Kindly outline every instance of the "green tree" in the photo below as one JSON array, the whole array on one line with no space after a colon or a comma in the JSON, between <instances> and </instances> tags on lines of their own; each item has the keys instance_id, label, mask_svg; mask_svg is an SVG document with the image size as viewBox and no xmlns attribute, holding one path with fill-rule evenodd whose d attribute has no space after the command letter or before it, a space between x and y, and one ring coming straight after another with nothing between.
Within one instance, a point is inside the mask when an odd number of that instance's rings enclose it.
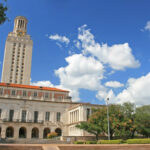
<instances>
[{"instance_id":1,"label":"green tree","mask_svg":"<svg viewBox=\"0 0 150 150\"><path fill-rule=\"evenodd\" d=\"M125 104L121 105L120 112L121 110L121 118L123 119L120 119L115 128L115 135L120 137L129 138L134 138L135 130L136 132L135 117L135 109L134 104L130 103L123 103Z\"/></svg>"},{"instance_id":2,"label":"green tree","mask_svg":"<svg viewBox=\"0 0 150 150\"><path fill-rule=\"evenodd\" d=\"M93 113L92 114L88 120L87 122L82 122L76 126L76 127L84 130L95 135L97 140L98 140L99 135L103 133L104 133L104 127L103 129L104 125L104 120L106 119L105 115L106 117L106 108L102 108L98 109L93 109Z\"/></svg>"},{"instance_id":3,"label":"green tree","mask_svg":"<svg viewBox=\"0 0 150 150\"><path fill-rule=\"evenodd\" d=\"M4 0L4 1L0 3L0 24L3 24L7 19L8 21L7 15L6 17L6 12L8 8L7 8L6 4L6 0Z\"/></svg>"},{"instance_id":4,"label":"green tree","mask_svg":"<svg viewBox=\"0 0 150 150\"><path fill-rule=\"evenodd\" d=\"M143 106L136 109L136 119L137 131L138 133L144 135L142 136L150 137L150 105L146 105L148 106Z\"/></svg>"},{"instance_id":5,"label":"green tree","mask_svg":"<svg viewBox=\"0 0 150 150\"><path fill-rule=\"evenodd\" d=\"M134 105L129 103L126 103L122 105L109 105L109 114L110 132L110 139L112 139L115 134L115 136L126 137L133 137L136 129L136 127L134 124L134 114L135 116L134 109ZM90 117L87 122L83 122L76 126L79 128L85 130L90 133L94 134L96 137L97 140L100 134L108 134L108 128L107 111L107 107L103 107L98 109L93 109L93 113Z\"/></svg>"}]
</instances>

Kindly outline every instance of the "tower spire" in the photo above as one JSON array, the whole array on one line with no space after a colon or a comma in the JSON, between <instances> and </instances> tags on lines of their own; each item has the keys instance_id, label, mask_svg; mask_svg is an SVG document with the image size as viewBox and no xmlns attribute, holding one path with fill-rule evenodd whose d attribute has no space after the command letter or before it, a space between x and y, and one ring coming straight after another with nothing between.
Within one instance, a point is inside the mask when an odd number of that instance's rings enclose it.
<instances>
[{"instance_id":1,"label":"tower spire","mask_svg":"<svg viewBox=\"0 0 150 150\"><path fill-rule=\"evenodd\" d=\"M26 34L27 30L27 25L28 21L25 17L21 16L17 16L15 19L14 24L14 28L13 32L17 33L21 32L25 34Z\"/></svg>"}]
</instances>

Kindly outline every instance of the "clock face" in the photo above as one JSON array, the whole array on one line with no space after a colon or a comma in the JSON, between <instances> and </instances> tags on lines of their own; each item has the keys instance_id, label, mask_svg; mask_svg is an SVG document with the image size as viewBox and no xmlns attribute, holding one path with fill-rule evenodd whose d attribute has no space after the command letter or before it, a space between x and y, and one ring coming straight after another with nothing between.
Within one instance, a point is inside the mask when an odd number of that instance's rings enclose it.
<instances>
[{"instance_id":1,"label":"clock face","mask_svg":"<svg viewBox=\"0 0 150 150\"><path fill-rule=\"evenodd\" d=\"M19 36L24 36L24 33L22 31L18 31L17 34Z\"/></svg>"}]
</instances>

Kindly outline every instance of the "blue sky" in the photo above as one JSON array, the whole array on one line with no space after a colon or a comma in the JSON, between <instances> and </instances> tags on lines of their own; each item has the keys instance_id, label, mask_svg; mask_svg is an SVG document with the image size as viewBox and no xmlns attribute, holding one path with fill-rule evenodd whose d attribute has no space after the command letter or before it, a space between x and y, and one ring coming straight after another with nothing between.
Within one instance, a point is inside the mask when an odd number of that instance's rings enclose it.
<instances>
[{"instance_id":1,"label":"blue sky","mask_svg":"<svg viewBox=\"0 0 150 150\"><path fill-rule=\"evenodd\" d=\"M13 29L13 22L15 17L20 15L25 16L28 20L28 34L30 34L34 44L33 49L31 80L32 84L47 86L54 86L70 90L74 101L89 102L99 104L103 104L105 99L109 97L111 103L122 103L126 101L135 102L137 105L150 104L150 76L149 72L150 58L150 10L149 8L150 4L149 0L96 0L26 0L22 1L16 0L7 0L8 10L7 14L10 21L0 26L0 74L1 74L4 51L5 41L7 36Z\"/></svg>"}]
</instances>

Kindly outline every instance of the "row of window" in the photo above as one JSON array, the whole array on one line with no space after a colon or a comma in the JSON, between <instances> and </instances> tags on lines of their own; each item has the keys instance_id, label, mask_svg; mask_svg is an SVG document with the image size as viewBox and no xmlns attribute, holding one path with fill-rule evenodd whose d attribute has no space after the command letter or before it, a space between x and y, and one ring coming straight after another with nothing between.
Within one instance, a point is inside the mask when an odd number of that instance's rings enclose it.
<instances>
[{"instance_id":1,"label":"row of window","mask_svg":"<svg viewBox=\"0 0 150 150\"><path fill-rule=\"evenodd\" d=\"M20 51L21 44L20 42L18 46L17 59L16 66L15 79L15 83L17 83L19 69L19 65ZM10 83L12 83L12 81L13 75L12 75L15 68L14 69L15 65L14 67L15 55L15 49L16 43L14 43L13 51L12 58L11 72L10 75ZM21 66L22 64L21 69L21 76L19 80L20 80L20 84L22 84L23 77L24 65L25 50L25 43L23 46L22 59Z\"/></svg>"},{"instance_id":2,"label":"row of window","mask_svg":"<svg viewBox=\"0 0 150 150\"><path fill-rule=\"evenodd\" d=\"M17 90L13 90L15 89L11 90L11 94L12 96L16 96L17 94ZM38 98L38 92L36 91L35 90L32 94L32 96L36 98L37 96ZM27 97L28 96L28 92L27 91L23 91L22 94L23 97ZM49 93L44 93L44 98L47 98L45 99L49 98ZM0 88L0 95L3 95L4 93L4 92L3 88Z\"/></svg>"},{"instance_id":3,"label":"row of window","mask_svg":"<svg viewBox=\"0 0 150 150\"><path fill-rule=\"evenodd\" d=\"M21 118L21 122L26 122L27 118L27 111L26 110L22 110ZM14 110L9 110L9 121L12 122L14 118ZM38 121L39 116L39 112L38 111L34 111L34 122L37 123ZM50 112L45 112L45 121L50 121L51 120L50 116ZM59 122L61 121L61 114L62 113L58 112L56 114L56 121ZM0 109L0 118L1 120L2 109Z\"/></svg>"}]
</instances>

